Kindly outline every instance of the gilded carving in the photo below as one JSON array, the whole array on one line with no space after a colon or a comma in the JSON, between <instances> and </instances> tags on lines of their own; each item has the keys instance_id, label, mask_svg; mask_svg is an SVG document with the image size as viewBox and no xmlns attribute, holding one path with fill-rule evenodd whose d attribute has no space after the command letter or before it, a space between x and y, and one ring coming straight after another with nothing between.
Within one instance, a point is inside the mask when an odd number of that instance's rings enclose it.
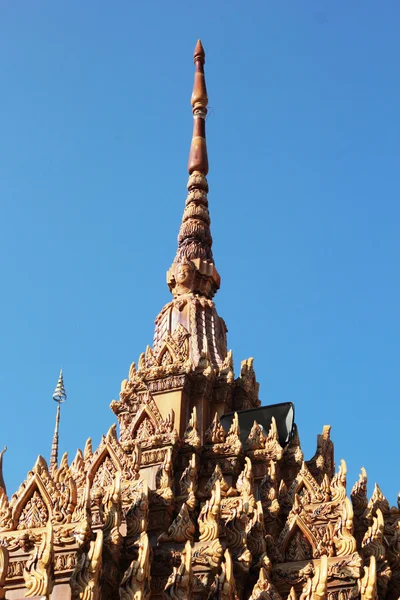
<instances>
[{"instance_id":1,"label":"gilded carving","mask_svg":"<svg viewBox=\"0 0 400 600\"><path fill-rule=\"evenodd\" d=\"M181 560L179 567L174 566L173 571L170 576L165 587L164 594L164 598L170 598L174 600L187 600L191 597L191 593L193 581L193 577L191 557L192 552L190 543L188 540L182 553Z\"/></svg>"},{"instance_id":2,"label":"gilded carving","mask_svg":"<svg viewBox=\"0 0 400 600\"><path fill-rule=\"evenodd\" d=\"M197 416L196 407L194 407L191 416L184 434L183 439L184 443L196 449L199 449L201 445L200 435L199 435L197 423Z\"/></svg>"},{"instance_id":3,"label":"gilded carving","mask_svg":"<svg viewBox=\"0 0 400 600\"><path fill-rule=\"evenodd\" d=\"M237 490L231 486L229 486L223 475L221 468L219 463L216 463L214 470L210 478L206 484L204 488L204 493L206 496L210 495L217 479L220 483L221 496L229 496L227 497L237 496L238 494Z\"/></svg>"},{"instance_id":4,"label":"gilded carving","mask_svg":"<svg viewBox=\"0 0 400 600\"><path fill-rule=\"evenodd\" d=\"M40 596L48 598L52 590L53 584L53 563L54 559L53 554L53 528L50 522L49 522L44 532L33 539L33 548L30 553L24 567L23 574L27 590L24 597L31 597Z\"/></svg>"},{"instance_id":5,"label":"gilded carving","mask_svg":"<svg viewBox=\"0 0 400 600\"><path fill-rule=\"evenodd\" d=\"M364 567L364 576L359 581L360 600L377 600L377 580L376 563L376 559L374 555L371 555L369 565Z\"/></svg>"},{"instance_id":6,"label":"gilded carving","mask_svg":"<svg viewBox=\"0 0 400 600\"><path fill-rule=\"evenodd\" d=\"M177 517L174 519L167 532L162 533L158 538L158 543L167 542L174 542L179 543L194 540L195 526L190 516L188 509L187 504L183 503Z\"/></svg>"},{"instance_id":7,"label":"gilded carving","mask_svg":"<svg viewBox=\"0 0 400 600\"><path fill-rule=\"evenodd\" d=\"M283 600L273 584L271 580L271 571L272 567L271 562L266 554L265 554L262 561L262 564L259 571L259 576L257 581L253 589L249 600Z\"/></svg>"},{"instance_id":8,"label":"gilded carving","mask_svg":"<svg viewBox=\"0 0 400 600\"><path fill-rule=\"evenodd\" d=\"M5 596L4 583L5 585L6 578L8 574L9 560L9 553L7 548L0 546L0 600L4 600Z\"/></svg>"},{"instance_id":9,"label":"gilded carving","mask_svg":"<svg viewBox=\"0 0 400 600\"><path fill-rule=\"evenodd\" d=\"M218 413L216 413L210 426L207 430L205 434L205 442L209 444L215 444L224 443L226 439L226 433L222 425L221 425Z\"/></svg>"},{"instance_id":10,"label":"gilded carving","mask_svg":"<svg viewBox=\"0 0 400 600\"><path fill-rule=\"evenodd\" d=\"M97 531L95 540L90 543L89 551L81 553L71 577L70 581L72 600L97 600L101 597L99 581L102 562L103 536L102 530Z\"/></svg>"},{"instance_id":11,"label":"gilded carving","mask_svg":"<svg viewBox=\"0 0 400 600\"><path fill-rule=\"evenodd\" d=\"M192 99L194 131L189 160L188 194L178 241L178 251L166 279L174 298L156 316L153 345L147 347L121 384L119 400L110 403L120 426L113 425L94 451L90 437L69 465L67 453L58 461L58 420L49 466L41 456L15 494L7 498L0 451L0 598L68 596L64 586L70 585L72 600L144 600L167 598L178 600L352 600L398 600L400 596L400 498L392 507L377 484L368 502L366 473L364 468L348 499L346 488L347 467L343 460L335 474L330 426L324 426L317 439L316 454L308 461L304 457L296 424L283 447L280 443L277 424L274 418L268 430L255 421L244 446L241 441L239 424L244 410L260 406L258 385L252 358L242 362L240 376L235 379L232 351L227 352L226 325L217 313L213 298L221 282L213 261L208 200L206 134L207 94L204 76L204 51L199 41L195 51L195 82ZM222 426L220 416L235 412L228 432Z\"/></svg>"},{"instance_id":12,"label":"gilded carving","mask_svg":"<svg viewBox=\"0 0 400 600\"><path fill-rule=\"evenodd\" d=\"M151 583L150 568L150 557L151 549L147 533L144 530L140 535L139 539L134 543L137 550L137 558L132 560L128 568L124 574L119 589L119 594L120 600L149 600L151 594L150 581Z\"/></svg>"},{"instance_id":13,"label":"gilded carving","mask_svg":"<svg viewBox=\"0 0 400 600\"><path fill-rule=\"evenodd\" d=\"M237 596L232 557L228 549L224 553L224 560L221 564L221 573L216 575L213 583L211 587L208 600L239 600L238 594Z\"/></svg>"},{"instance_id":14,"label":"gilded carving","mask_svg":"<svg viewBox=\"0 0 400 600\"><path fill-rule=\"evenodd\" d=\"M196 494L198 487L198 473L196 455L193 453L188 465L180 478L181 498L184 499L189 510L193 511L196 505Z\"/></svg>"},{"instance_id":15,"label":"gilded carving","mask_svg":"<svg viewBox=\"0 0 400 600\"><path fill-rule=\"evenodd\" d=\"M199 541L202 542L210 542L216 540L219 534L219 524L221 505L221 488L220 481L216 480L210 499L206 501L201 510L198 520L200 534Z\"/></svg>"}]
</instances>

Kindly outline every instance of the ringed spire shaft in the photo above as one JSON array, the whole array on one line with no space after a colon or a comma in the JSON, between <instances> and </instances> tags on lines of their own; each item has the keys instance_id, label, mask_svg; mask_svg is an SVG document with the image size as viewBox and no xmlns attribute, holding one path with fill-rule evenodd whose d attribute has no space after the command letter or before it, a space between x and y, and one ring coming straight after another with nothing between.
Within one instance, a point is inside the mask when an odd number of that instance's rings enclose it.
<instances>
[{"instance_id":1,"label":"ringed spire shaft","mask_svg":"<svg viewBox=\"0 0 400 600\"><path fill-rule=\"evenodd\" d=\"M63 377L63 372L61 368L58 381L55 390L53 394L53 400L57 402L58 406L57 407L55 427L53 438L50 460L50 469L58 465L58 461L59 432L60 414L60 408L62 403L66 400L67 396L65 389Z\"/></svg>"}]
</instances>

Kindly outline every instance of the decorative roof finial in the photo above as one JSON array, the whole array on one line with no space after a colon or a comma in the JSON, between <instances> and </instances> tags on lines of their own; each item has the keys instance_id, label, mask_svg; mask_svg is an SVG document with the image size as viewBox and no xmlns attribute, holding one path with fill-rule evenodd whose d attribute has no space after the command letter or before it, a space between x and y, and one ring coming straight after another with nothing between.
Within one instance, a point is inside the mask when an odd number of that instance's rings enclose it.
<instances>
[{"instance_id":1,"label":"decorative roof finial","mask_svg":"<svg viewBox=\"0 0 400 600\"><path fill-rule=\"evenodd\" d=\"M60 412L60 408L61 404L66 400L67 396L65 389L63 377L63 370L61 369L58 381L54 392L52 397L54 401L58 403L56 416L56 420L51 452L50 463L50 469L57 466L58 460L58 452L59 432Z\"/></svg>"},{"instance_id":2,"label":"decorative roof finial","mask_svg":"<svg viewBox=\"0 0 400 600\"><path fill-rule=\"evenodd\" d=\"M208 172L208 161L206 141L205 122L207 111L208 99L204 73L205 53L200 40L199 39L195 47L194 56L195 69L194 83L191 101L193 111L194 121L193 133L189 156L188 167L188 171L190 175L196 170L206 176Z\"/></svg>"},{"instance_id":3,"label":"decorative roof finial","mask_svg":"<svg viewBox=\"0 0 400 600\"><path fill-rule=\"evenodd\" d=\"M206 177L208 170L208 163L205 126L205 120L207 113L208 98L204 74L205 52L199 39L194 52L195 73L193 90L191 100L194 122L192 139L190 148L188 165L189 179L187 186L189 191L178 237L178 247L174 262L167 275L167 282L172 293L176 296L192 293L211 298L219 288L220 278L214 266L212 250L212 239L210 229L210 218L207 199L208 185Z\"/></svg>"}]
</instances>

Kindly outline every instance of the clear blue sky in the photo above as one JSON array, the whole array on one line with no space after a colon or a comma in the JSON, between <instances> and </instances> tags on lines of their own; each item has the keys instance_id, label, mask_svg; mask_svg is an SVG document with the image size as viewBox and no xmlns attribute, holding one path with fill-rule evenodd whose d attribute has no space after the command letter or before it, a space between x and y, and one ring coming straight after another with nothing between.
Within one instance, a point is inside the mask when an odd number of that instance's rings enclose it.
<instances>
[{"instance_id":1,"label":"clear blue sky","mask_svg":"<svg viewBox=\"0 0 400 600\"><path fill-rule=\"evenodd\" d=\"M377 480L393 505L400 483L399 452L400 260L399 209L400 5L396 0L381 2L292 0L241 2L24 1L2 1L0 15L1 142L0 146L1 248L0 446L6 443L5 474L10 494L16 489L40 453L49 458L56 406L51 397L62 365L69 399L62 407L61 450L71 455L92 435L94 446L115 420L108 403L118 396L121 380L152 338L154 317L170 297L164 276L173 258L186 192L186 165L192 126L190 99L193 77L192 51L199 36L207 52L206 70L211 110L207 123L210 166L210 203L215 260L223 282L216 299L218 310L227 322L237 373L242 359L254 356L263 404L293 400L306 459L312 456L321 426L331 423L337 461L347 459L349 491L363 465L368 470L370 494Z\"/></svg>"}]
</instances>

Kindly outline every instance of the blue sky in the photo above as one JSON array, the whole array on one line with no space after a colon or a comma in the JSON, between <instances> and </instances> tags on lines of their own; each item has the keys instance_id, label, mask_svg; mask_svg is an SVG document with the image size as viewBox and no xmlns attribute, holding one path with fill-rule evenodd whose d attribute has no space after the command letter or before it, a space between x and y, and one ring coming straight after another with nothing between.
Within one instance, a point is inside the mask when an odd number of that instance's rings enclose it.
<instances>
[{"instance_id":1,"label":"blue sky","mask_svg":"<svg viewBox=\"0 0 400 600\"><path fill-rule=\"evenodd\" d=\"M363 465L369 475L369 493L377 480L393 505L400 486L398 438L399 425L400 287L399 187L400 83L398 66L400 6L396 1L375 2L313 1L214 2L48 1L35 2L2 1L0 12L1 143L0 148L0 244L2 271L0 369L0 445L6 444L5 475L10 494L18 487L39 453L49 458L56 406L51 397L62 365L68 397L62 408L60 448L72 457L91 435L95 447L115 418L108 405L117 394L130 365L152 340L154 318L170 297L164 278L176 250L176 238L185 201L186 167L192 124L190 97L193 78L192 51L199 36L207 53L206 71L211 110L207 123L210 170L210 204L215 260L223 282L215 302L227 325L237 373L242 359L254 356L263 404L293 400L306 459L311 457L323 425L331 423L337 461L347 459L349 491Z\"/></svg>"}]
</instances>

